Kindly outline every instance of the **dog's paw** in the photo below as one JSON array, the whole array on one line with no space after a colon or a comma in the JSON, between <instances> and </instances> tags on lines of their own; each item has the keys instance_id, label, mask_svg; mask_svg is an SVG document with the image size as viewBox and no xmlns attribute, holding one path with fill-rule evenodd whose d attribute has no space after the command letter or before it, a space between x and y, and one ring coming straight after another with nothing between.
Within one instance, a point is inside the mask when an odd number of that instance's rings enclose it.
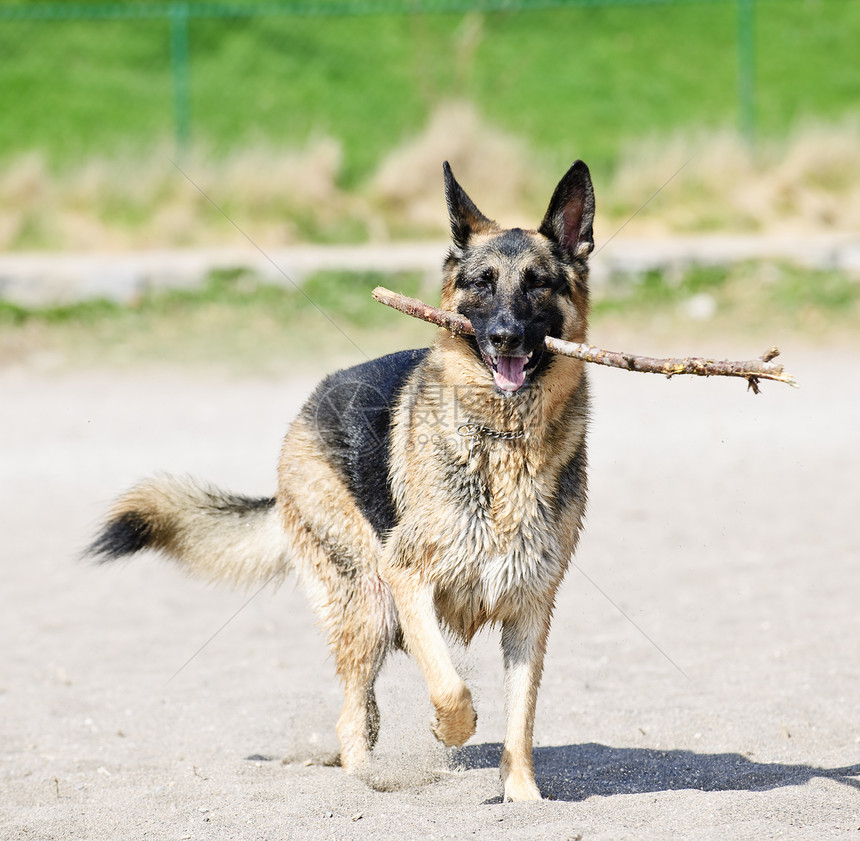
<instances>
[{"instance_id":1,"label":"dog's paw","mask_svg":"<svg viewBox=\"0 0 860 841\"><path fill-rule=\"evenodd\" d=\"M448 747L459 746L463 745L475 732L477 724L477 715L473 706L471 692L464 684L457 692L447 696L443 700L433 701L436 709L436 717L432 725L432 730L436 738Z\"/></svg>"},{"instance_id":2,"label":"dog's paw","mask_svg":"<svg viewBox=\"0 0 860 841\"><path fill-rule=\"evenodd\" d=\"M348 746L340 751L340 762L341 766L346 773L351 775L360 776L364 775L368 770L370 763L370 759L369 752L361 747Z\"/></svg>"},{"instance_id":3,"label":"dog's paw","mask_svg":"<svg viewBox=\"0 0 860 841\"><path fill-rule=\"evenodd\" d=\"M504 802L511 802L534 801L543 799L533 778L522 776L516 776L512 774L507 777L504 783Z\"/></svg>"},{"instance_id":4,"label":"dog's paw","mask_svg":"<svg viewBox=\"0 0 860 841\"><path fill-rule=\"evenodd\" d=\"M366 736L361 726L352 722L342 714L337 726L338 737L340 744L340 763L345 772L352 775L362 776L369 766L370 750Z\"/></svg>"}]
</instances>

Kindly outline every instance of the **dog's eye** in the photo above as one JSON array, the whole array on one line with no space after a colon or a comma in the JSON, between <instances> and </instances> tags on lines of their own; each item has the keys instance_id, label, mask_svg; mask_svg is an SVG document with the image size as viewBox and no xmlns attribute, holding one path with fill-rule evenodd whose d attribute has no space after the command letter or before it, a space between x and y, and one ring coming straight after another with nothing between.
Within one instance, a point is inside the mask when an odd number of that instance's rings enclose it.
<instances>
[{"instance_id":1,"label":"dog's eye","mask_svg":"<svg viewBox=\"0 0 860 841\"><path fill-rule=\"evenodd\" d=\"M495 279L495 271L491 269L485 269L476 278L473 283L474 288L480 291L486 291L491 290Z\"/></svg>"},{"instance_id":2,"label":"dog's eye","mask_svg":"<svg viewBox=\"0 0 860 841\"><path fill-rule=\"evenodd\" d=\"M526 286L531 289L541 289L547 287L549 284L548 280L544 277L532 271L526 271L524 278Z\"/></svg>"}]
</instances>

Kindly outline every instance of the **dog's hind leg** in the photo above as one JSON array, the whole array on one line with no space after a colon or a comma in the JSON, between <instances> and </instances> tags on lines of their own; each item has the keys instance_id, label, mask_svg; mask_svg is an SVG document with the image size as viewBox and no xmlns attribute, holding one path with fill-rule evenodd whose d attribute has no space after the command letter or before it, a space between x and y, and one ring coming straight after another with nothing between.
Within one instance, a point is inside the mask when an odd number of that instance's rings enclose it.
<instances>
[{"instance_id":1,"label":"dog's hind leg","mask_svg":"<svg viewBox=\"0 0 860 841\"><path fill-rule=\"evenodd\" d=\"M393 598L376 570L381 543L366 518L360 513L352 493L327 459L324 447L310 426L301 419L294 424L284 443L279 472L279 502L287 529L297 542L296 571L327 634L344 692L344 704L337 726L343 768L350 773L363 771L379 732L379 714L373 686L387 652L394 646L398 624Z\"/></svg>"},{"instance_id":2,"label":"dog's hind leg","mask_svg":"<svg viewBox=\"0 0 860 841\"><path fill-rule=\"evenodd\" d=\"M341 564L331 547L324 547L317 538L305 529L301 536L296 571L327 634L329 646L334 656L336 670L344 691L344 704L336 727L341 748L341 764L348 773L359 773L365 768L379 731L379 713L375 697L374 684L385 657L393 646L397 630L397 617L393 601L387 587L374 571ZM295 516L288 511L286 517Z\"/></svg>"},{"instance_id":3,"label":"dog's hind leg","mask_svg":"<svg viewBox=\"0 0 860 841\"><path fill-rule=\"evenodd\" d=\"M348 773L360 773L365 770L369 755L377 740L380 722L374 687L375 681L386 656L392 647L397 625L397 621L392 599L387 587L375 573L366 572L362 574L346 600L337 599L327 604L323 612L323 620L329 629L329 642L334 655L337 672L344 687L344 703L337 725L338 738L341 746L341 764Z\"/></svg>"},{"instance_id":4,"label":"dog's hind leg","mask_svg":"<svg viewBox=\"0 0 860 841\"><path fill-rule=\"evenodd\" d=\"M507 725L500 770L504 786L504 800L509 801L540 800L541 796L535 781L532 754L535 710L551 616L551 606L543 610L532 612L503 622L502 637L505 677Z\"/></svg>"}]
</instances>

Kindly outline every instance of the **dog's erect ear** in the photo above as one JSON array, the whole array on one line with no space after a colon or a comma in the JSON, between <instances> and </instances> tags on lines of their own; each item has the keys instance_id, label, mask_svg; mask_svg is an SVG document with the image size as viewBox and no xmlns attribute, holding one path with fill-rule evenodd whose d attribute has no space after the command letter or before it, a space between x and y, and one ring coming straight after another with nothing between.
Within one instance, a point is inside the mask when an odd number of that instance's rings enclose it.
<instances>
[{"instance_id":1,"label":"dog's erect ear","mask_svg":"<svg viewBox=\"0 0 860 841\"><path fill-rule=\"evenodd\" d=\"M586 257L594 249L593 232L593 223L595 208L595 202L590 173L584 162L578 160L571 167L556 187L539 231L560 246L572 257Z\"/></svg>"},{"instance_id":2,"label":"dog's erect ear","mask_svg":"<svg viewBox=\"0 0 860 841\"><path fill-rule=\"evenodd\" d=\"M472 234L493 227L494 223L481 213L453 176L449 163L445 161L443 167L446 199L449 213L453 243L460 248L465 248Z\"/></svg>"}]
</instances>

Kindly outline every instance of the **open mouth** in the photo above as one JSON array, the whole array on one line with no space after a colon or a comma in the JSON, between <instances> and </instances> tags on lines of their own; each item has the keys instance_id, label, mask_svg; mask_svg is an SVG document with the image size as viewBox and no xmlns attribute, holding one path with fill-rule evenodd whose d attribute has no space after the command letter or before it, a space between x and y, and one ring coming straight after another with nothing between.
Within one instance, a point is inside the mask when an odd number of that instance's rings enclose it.
<instances>
[{"instance_id":1,"label":"open mouth","mask_svg":"<svg viewBox=\"0 0 860 841\"><path fill-rule=\"evenodd\" d=\"M526 355L518 356L494 355L482 353L483 360L493 373L494 381L497 388L504 392L511 393L517 391L524 385L530 372L536 367L541 355L542 351L533 351Z\"/></svg>"}]
</instances>

